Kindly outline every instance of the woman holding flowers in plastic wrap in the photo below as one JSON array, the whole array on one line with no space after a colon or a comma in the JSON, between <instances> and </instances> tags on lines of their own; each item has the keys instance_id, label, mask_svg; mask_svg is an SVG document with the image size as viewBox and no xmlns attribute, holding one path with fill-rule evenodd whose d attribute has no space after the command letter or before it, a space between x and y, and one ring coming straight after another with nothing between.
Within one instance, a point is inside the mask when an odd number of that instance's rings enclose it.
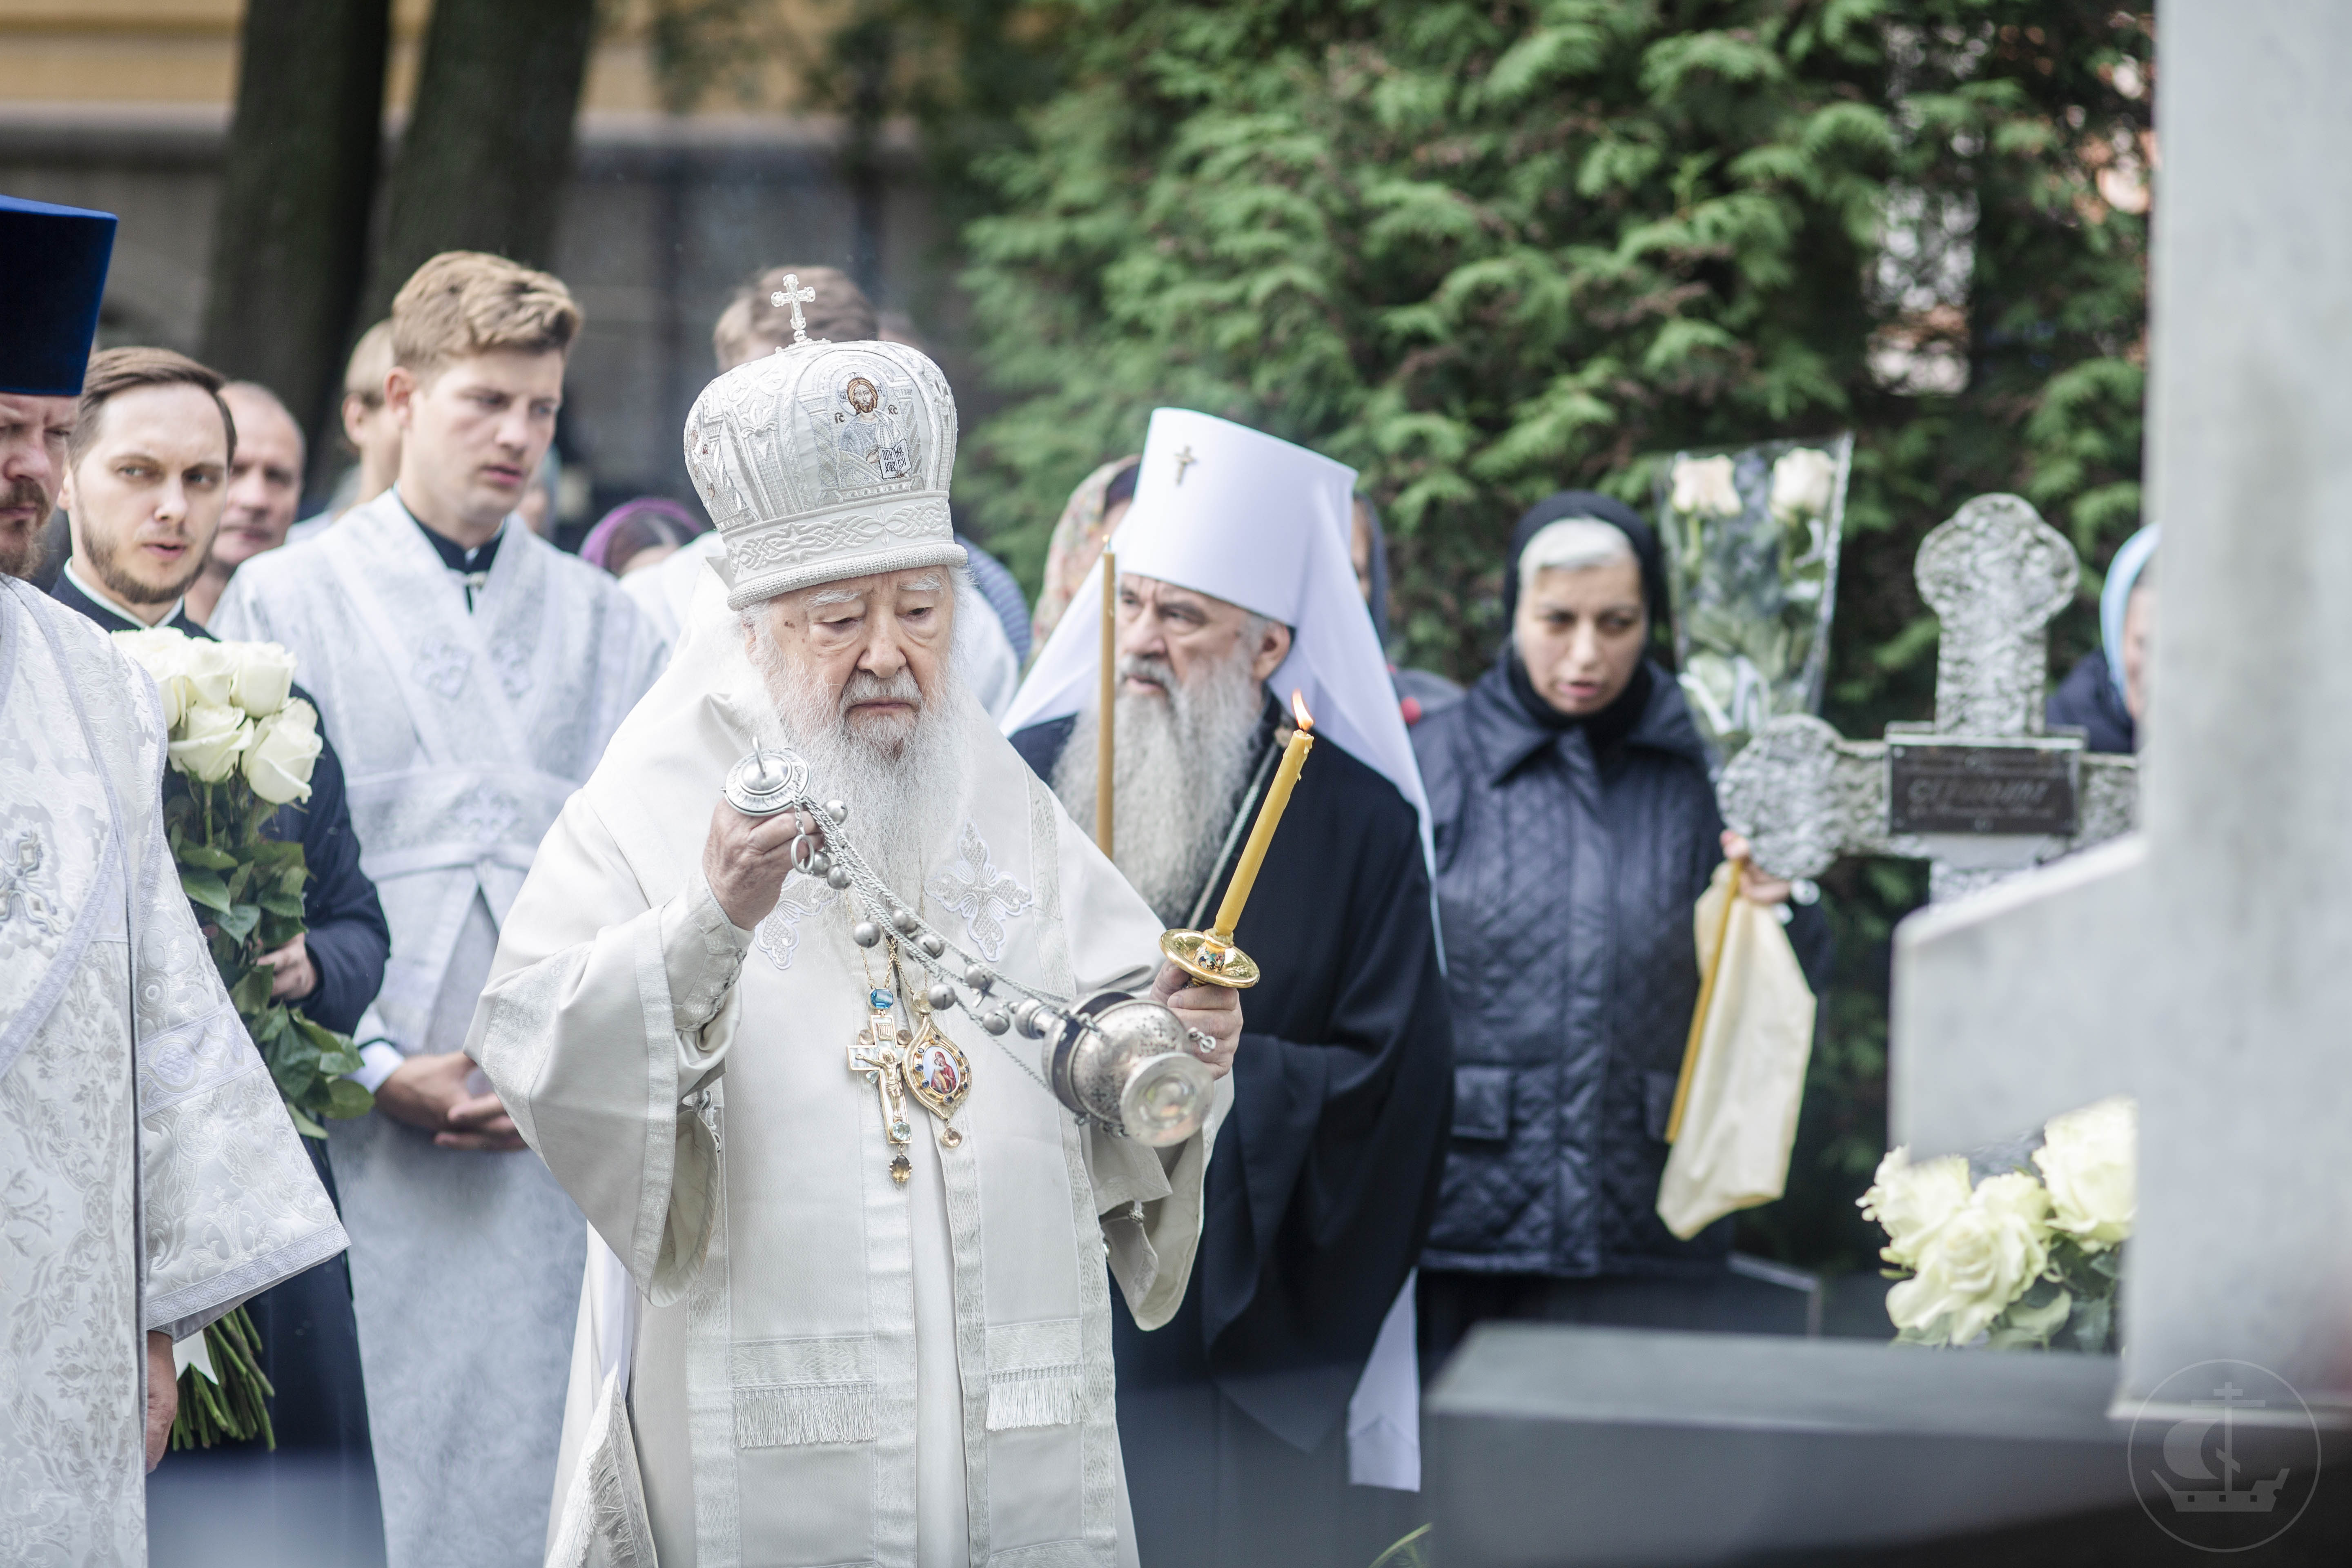
<instances>
[{"instance_id":1,"label":"woman holding flowers in plastic wrap","mask_svg":"<svg viewBox=\"0 0 2352 1568\"><path fill-rule=\"evenodd\" d=\"M1664 1136L1699 985L1692 910L1720 860L1747 847L1722 827L1699 737L1666 660L1671 644L1664 560L1654 533L1626 504L1590 491L1561 491L1528 510L1515 528L1502 588L1509 639L1463 702L1431 715L1412 731L1434 825L1439 905L1457 1032L1454 1120L1439 1208L1421 1271L1422 1365L1433 1372L1475 1322L1494 1317L1690 1328L1762 1326L1751 1293L1780 1290L1731 1274L1727 1220L1677 1242L1654 1212L1668 1149ZM1829 954L1826 925L1817 910L1801 910L1790 932L1818 991ZM1758 903L1784 907L1790 885L1754 875L1743 889Z\"/></svg>"}]
</instances>

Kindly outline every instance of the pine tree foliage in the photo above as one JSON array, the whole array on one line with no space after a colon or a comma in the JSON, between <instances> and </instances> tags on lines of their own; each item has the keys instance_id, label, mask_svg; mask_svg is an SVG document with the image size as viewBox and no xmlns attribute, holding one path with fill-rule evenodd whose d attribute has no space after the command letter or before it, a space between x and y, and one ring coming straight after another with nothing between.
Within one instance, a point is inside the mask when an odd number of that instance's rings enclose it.
<instances>
[{"instance_id":1,"label":"pine tree foliage","mask_svg":"<svg viewBox=\"0 0 2352 1568\"><path fill-rule=\"evenodd\" d=\"M1471 670L1488 654L1496 549L1518 505L1564 483L1598 483L1643 500L1653 460L1682 445L1853 426L1864 437L1855 528L1909 540L1978 489L2020 489L2091 548L2115 537L2136 510L2145 222L2101 195L2100 175L2141 156L2147 125L2149 24L2098 5L1986 0L1552 1L1538 4L1151 4L1095 0L1067 35L1072 85L1033 115L1030 147L991 163L1003 210L968 231L987 358L1019 405L976 434L964 477L999 541L1033 569L1062 496L1103 455L1133 447L1150 406L1175 401L1250 421L1358 464L1395 531L1414 651ZM1958 395L1896 395L1872 374L1874 333L1952 353L1970 374ZM1914 268L1882 247L1890 213L1960 225ZM1866 700L1915 650L1871 646L1846 674L1850 698Z\"/></svg>"},{"instance_id":2,"label":"pine tree foliage","mask_svg":"<svg viewBox=\"0 0 2352 1568\"><path fill-rule=\"evenodd\" d=\"M2153 18L2081 0L1081 0L1059 39L1063 88L1027 117L1027 143L983 161L997 209L966 231L981 353L1013 403L968 438L959 485L993 543L1033 580L1068 489L1104 457L1138 447L1150 407L1177 403L1250 423L1355 464L1390 526L1404 653L1467 678L1497 644L1500 550L1516 512L1552 489L1591 485L1645 504L1656 464L1682 446L1853 429L1858 437L1828 715L1852 734L1930 710L1936 628L1910 581L1918 539L1977 492L2022 492L2096 564L2138 521ZM1865 1260L1866 1237L1839 1212L1883 1145L1884 936L1925 879L1894 863L1843 868L1832 886L1846 950L1799 1154L1836 1177L1767 1222L1808 1230L1813 1259ZM2089 646L2081 615L2062 630L2062 657Z\"/></svg>"}]
</instances>

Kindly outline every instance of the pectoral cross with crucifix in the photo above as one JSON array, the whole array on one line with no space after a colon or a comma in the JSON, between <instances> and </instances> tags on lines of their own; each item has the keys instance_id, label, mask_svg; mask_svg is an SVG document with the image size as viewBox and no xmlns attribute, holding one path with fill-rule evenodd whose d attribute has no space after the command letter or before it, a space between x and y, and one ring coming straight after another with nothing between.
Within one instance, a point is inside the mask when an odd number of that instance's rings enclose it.
<instances>
[{"instance_id":1,"label":"pectoral cross with crucifix","mask_svg":"<svg viewBox=\"0 0 2352 1568\"><path fill-rule=\"evenodd\" d=\"M912 1127L906 1110L907 1084L904 1077L907 1054L898 1024L897 996L887 987L870 987L868 996L869 1016L866 1026L847 1050L850 1071L864 1073L877 1089L885 1133L894 1152L887 1169L893 1180L902 1185L910 1178L912 1166L905 1149L912 1142Z\"/></svg>"},{"instance_id":2,"label":"pectoral cross with crucifix","mask_svg":"<svg viewBox=\"0 0 2352 1568\"><path fill-rule=\"evenodd\" d=\"M780 310L790 304L794 344L809 342L802 305L805 302L814 302L815 292L813 287L803 287L796 274L787 273L782 280L784 287L770 294L770 305Z\"/></svg>"},{"instance_id":3,"label":"pectoral cross with crucifix","mask_svg":"<svg viewBox=\"0 0 2352 1568\"><path fill-rule=\"evenodd\" d=\"M1922 542L1914 569L1922 596L1941 619L1935 721L1890 725L1884 742L1849 742L1812 715L1787 715L1770 721L1727 766L1717 787L1725 822L1751 839L1758 866L1777 877L1813 879L1844 853L1929 859L1932 900L1940 902L2130 829L2137 805L2134 759L2085 753L2080 737L2043 733L2047 621L2073 599L2079 566L2073 546L2018 496L1975 497Z\"/></svg>"}]
</instances>

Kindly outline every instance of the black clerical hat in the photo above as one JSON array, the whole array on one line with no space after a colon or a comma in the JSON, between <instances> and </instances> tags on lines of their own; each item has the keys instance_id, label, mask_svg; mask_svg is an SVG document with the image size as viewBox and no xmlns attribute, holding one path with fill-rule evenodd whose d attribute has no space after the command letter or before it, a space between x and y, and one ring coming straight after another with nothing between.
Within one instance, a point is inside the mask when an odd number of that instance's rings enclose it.
<instances>
[{"instance_id":1,"label":"black clerical hat","mask_svg":"<svg viewBox=\"0 0 2352 1568\"><path fill-rule=\"evenodd\" d=\"M0 393L64 396L79 395L95 331L117 224L114 215L0 195Z\"/></svg>"}]
</instances>

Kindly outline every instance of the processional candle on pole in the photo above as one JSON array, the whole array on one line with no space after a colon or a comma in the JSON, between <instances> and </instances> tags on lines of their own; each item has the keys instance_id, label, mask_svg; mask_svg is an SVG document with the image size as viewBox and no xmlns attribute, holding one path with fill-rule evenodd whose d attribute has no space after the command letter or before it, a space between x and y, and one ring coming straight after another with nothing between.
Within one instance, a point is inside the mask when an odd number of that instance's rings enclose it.
<instances>
[{"instance_id":1,"label":"processional candle on pole","mask_svg":"<svg viewBox=\"0 0 2352 1568\"><path fill-rule=\"evenodd\" d=\"M1160 943L1163 954L1196 979L1234 989L1255 985L1261 975L1256 963L1234 944L1234 934L1276 831L1313 744L1312 720L1300 692L1294 690L1291 699L1296 725L1209 931L1172 931L1163 933Z\"/></svg>"},{"instance_id":2,"label":"processional candle on pole","mask_svg":"<svg viewBox=\"0 0 2352 1568\"><path fill-rule=\"evenodd\" d=\"M1107 544L1100 556L1102 574L1096 832L1097 847L1107 859L1114 858L1113 837L1117 671L1117 623L1118 581L1115 552Z\"/></svg>"}]
</instances>

